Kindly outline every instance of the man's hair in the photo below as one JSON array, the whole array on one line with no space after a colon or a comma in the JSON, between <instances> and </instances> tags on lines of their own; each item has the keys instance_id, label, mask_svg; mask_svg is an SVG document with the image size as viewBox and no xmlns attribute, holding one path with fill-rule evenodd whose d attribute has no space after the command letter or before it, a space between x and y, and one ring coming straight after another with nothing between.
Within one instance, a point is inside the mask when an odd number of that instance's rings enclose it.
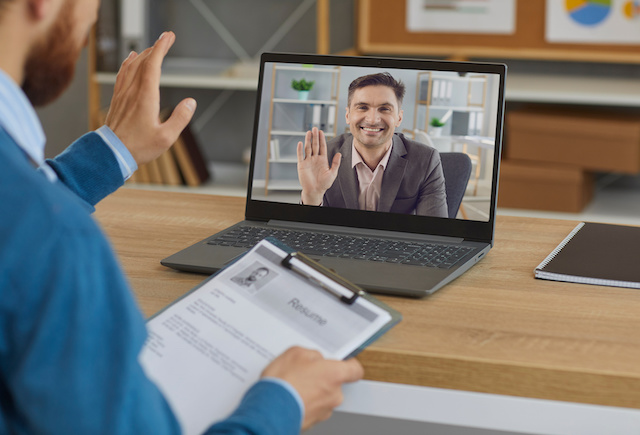
<instances>
[{"instance_id":1,"label":"man's hair","mask_svg":"<svg viewBox=\"0 0 640 435\"><path fill-rule=\"evenodd\" d=\"M402 104L405 93L405 86L402 82L397 80L387 72L383 73L377 73L359 77L352 81L348 89L348 106L350 106L353 94L358 89L368 86L386 86L394 90L398 103L399 108Z\"/></svg>"}]
</instances>

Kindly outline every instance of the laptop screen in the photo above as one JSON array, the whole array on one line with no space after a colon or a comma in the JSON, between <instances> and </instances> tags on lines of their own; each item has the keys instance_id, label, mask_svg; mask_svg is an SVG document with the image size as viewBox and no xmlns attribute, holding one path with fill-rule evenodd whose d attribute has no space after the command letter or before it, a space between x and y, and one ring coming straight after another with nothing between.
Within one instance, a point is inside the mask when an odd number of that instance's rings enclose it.
<instances>
[{"instance_id":1,"label":"laptop screen","mask_svg":"<svg viewBox=\"0 0 640 435\"><path fill-rule=\"evenodd\" d=\"M254 133L246 217L257 219L276 219L424 233L433 233L492 241L503 123L505 66L500 64L419 60L265 53L262 57Z\"/></svg>"}]
</instances>

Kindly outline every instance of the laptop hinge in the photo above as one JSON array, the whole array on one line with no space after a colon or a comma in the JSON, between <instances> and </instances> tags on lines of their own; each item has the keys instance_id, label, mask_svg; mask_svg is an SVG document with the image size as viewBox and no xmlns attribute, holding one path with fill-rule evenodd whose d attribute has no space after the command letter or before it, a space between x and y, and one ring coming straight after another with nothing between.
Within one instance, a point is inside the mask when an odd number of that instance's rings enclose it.
<instances>
[{"instance_id":1,"label":"laptop hinge","mask_svg":"<svg viewBox=\"0 0 640 435\"><path fill-rule=\"evenodd\" d=\"M385 237L413 241L419 240L452 243L460 243L464 241L464 238L411 233L373 229L369 229L341 226L297 222L277 220L271 220L266 224L276 228L297 229L311 231L319 231L337 234L376 237Z\"/></svg>"}]
</instances>

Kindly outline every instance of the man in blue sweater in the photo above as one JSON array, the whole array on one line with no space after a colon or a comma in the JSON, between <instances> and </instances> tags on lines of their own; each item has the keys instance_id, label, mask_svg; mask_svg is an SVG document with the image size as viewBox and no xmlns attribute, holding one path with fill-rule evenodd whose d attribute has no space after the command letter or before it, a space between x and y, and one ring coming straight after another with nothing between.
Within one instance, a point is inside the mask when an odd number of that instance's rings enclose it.
<instances>
[{"instance_id":1,"label":"man in blue sweater","mask_svg":"<svg viewBox=\"0 0 640 435\"><path fill-rule=\"evenodd\" d=\"M182 100L166 123L158 122L160 65L176 37L168 31L148 50L130 55L119 72L106 125L80 138L56 159L44 161L45 136L32 106L52 102L72 79L75 62L97 14L99 0L0 0L0 215L0 433L115 434L164 434L181 432L175 417L158 388L146 377L137 359L146 337L145 324L112 249L91 215L95 204L114 191L142 164L152 160L169 148L192 117L196 105L193 99ZM206 433L245 434L294 434L328 417L341 400L341 385L362 378L362 368L357 361L326 361L315 351L293 348L274 360L265 370L262 379L251 388L231 416L213 425Z\"/></svg>"}]
</instances>

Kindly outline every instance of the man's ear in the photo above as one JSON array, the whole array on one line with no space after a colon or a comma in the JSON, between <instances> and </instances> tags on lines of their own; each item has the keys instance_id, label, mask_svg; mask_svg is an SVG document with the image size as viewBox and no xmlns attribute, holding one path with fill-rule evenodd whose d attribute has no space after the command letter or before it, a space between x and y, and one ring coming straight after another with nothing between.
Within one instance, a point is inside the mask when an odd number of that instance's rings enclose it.
<instances>
[{"instance_id":1,"label":"man's ear","mask_svg":"<svg viewBox=\"0 0 640 435\"><path fill-rule=\"evenodd\" d=\"M399 127L401 125L403 118L403 110L400 110L399 113L398 121L396 125L396 127Z\"/></svg>"},{"instance_id":2,"label":"man's ear","mask_svg":"<svg viewBox=\"0 0 640 435\"><path fill-rule=\"evenodd\" d=\"M349 117L349 107L346 107L346 111L345 116L346 124L348 125L350 124Z\"/></svg>"}]
</instances>

